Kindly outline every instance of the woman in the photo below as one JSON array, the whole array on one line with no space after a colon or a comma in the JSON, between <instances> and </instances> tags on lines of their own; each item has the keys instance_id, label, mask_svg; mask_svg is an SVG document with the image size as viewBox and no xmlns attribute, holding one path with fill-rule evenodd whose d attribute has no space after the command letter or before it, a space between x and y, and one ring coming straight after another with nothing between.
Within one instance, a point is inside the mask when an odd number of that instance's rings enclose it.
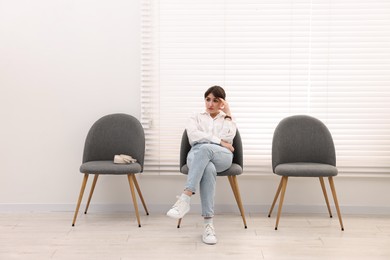
<instances>
[{"instance_id":1,"label":"woman","mask_svg":"<svg viewBox=\"0 0 390 260\"><path fill-rule=\"evenodd\" d=\"M224 89L219 86L212 86L204 94L206 111L193 115L190 119L186 129L191 147L192 147L187 157L187 165L189 169L187 180L184 191L181 195L178 200L168 212L167 215L178 220L190 211L190 199L192 195L196 193L198 184L199 186L202 208L202 215L204 218L204 231L202 237L203 242L207 244L216 244L217 240L213 224L214 208L214 201L217 173L229 169L232 163L234 147L232 145L236 132L236 126L233 120L229 105L225 100L226 96Z\"/></svg>"}]
</instances>

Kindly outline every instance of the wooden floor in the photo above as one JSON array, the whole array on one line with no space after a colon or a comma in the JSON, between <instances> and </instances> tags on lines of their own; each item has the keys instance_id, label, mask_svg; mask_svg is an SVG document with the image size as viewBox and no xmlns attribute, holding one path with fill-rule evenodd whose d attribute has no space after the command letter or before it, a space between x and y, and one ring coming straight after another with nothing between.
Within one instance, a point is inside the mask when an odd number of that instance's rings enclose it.
<instances>
[{"instance_id":1,"label":"wooden floor","mask_svg":"<svg viewBox=\"0 0 390 260\"><path fill-rule=\"evenodd\" d=\"M318 215L286 214L282 215L278 230L274 231L275 217L267 218L265 214L247 214L248 229L244 229L240 216L234 213L215 216L214 222L219 242L215 246L206 245L201 242L202 218L198 215L193 214L186 216L180 229L176 229L176 222L162 214L141 215L142 228L138 227L133 213L112 213L91 211L86 215L80 214L75 227L71 227L73 212L21 213L0 213L0 259L119 259L223 259L233 259L237 260L254 259L368 259L390 259L390 216L367 216L343 215L345 231L341 231L337 217L331 219L325 214Z\"/></svg>"}]
</instances>

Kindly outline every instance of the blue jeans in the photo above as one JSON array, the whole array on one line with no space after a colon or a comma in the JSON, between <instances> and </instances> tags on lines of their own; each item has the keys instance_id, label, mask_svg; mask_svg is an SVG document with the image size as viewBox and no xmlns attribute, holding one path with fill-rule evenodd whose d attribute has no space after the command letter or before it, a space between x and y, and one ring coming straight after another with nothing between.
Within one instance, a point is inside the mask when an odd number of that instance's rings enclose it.
<instances>
[{"instance_id":1,"label":"blue jeans","mask_svg":"<svg viewBox=\"0 0 390 260\"><path fill-rule=\"evenodd\" d=\"M214 202L216 183L216 177L218 172L222 172L231 167L233 157L233 153L226 148L219 145L206 143L204 144L195 144L191 149L187 157L187 165L189 169L186 186L185 189L196 193L196 188L199 184L202 209L202 216L207 217L214 217Z\"/></svg>"}]
</instances>

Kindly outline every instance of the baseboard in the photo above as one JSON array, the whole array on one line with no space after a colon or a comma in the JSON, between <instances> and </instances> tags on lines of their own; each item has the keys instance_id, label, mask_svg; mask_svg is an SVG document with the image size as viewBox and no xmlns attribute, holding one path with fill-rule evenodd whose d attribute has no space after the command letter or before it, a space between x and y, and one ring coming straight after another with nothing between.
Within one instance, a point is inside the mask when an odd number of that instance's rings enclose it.
<instances>
[{"instance_id":1,"label":"baseboard","mask_svg":"<svg viewBox=\"0 0 390 260\"><path fill-rule=\"evenodd\" d=\"M74 212L75 208L75 204L0 204L0 213L13 212L17 213L36 212ZM390 207L353 206L340 206L341 212L343 214L372 215L390 215ZM134 212L133 204L91 204L89 208L89 212ZM311 213L315 214L320 213L327 213L326 206L306 205L283 205L283 213ZM244 209L247 214L267 214L271 205L244 205ZM215 214L232 213L239 213L238 209L236 205L215 205ZM147 206L150 213L165 214L172 205L152 204L148 204ZM191 205L191 212L200 212L201 208L199 204ZM140 204L138 209L142 212L144 207ZM80 206L80 211L84 210L85 206L84 204ZM273 214L276 214L278 205L275 206ZM332 206L332 211L336 214L336 210Z\"/></svg>"}]
</instances>

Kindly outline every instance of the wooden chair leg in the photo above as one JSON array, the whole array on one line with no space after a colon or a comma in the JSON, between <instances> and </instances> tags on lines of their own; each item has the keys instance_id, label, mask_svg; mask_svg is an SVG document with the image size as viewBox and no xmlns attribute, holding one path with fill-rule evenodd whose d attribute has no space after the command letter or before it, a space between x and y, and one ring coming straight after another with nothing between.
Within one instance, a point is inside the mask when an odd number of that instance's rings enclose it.
<instances>
[{"instance_id":1,"label":"wooden chair leg","mask_svg":"<svg viewBox=\"0 0 390 260\"><path fill-rule=\"evenodd\" d=\"M344 232L344 228L342 220L341 214L337 197L336 192L335 186L334 184L333 177L328 177L330 186L331 188L332 193L335 205L339 220L342 232L343 230Z\"/></svg>"},{"instance_id":2,"label":"wooden chair leg","mask_svg":"<svg viewBox=\"0 0 390 260\"><path fill-rule=\"evenodd\" d=\"M84 176L82 184L80 191L78 200L74 216L72 224L73 227L75 224L78 213L82 199L89 175L88 174L84 174Z\"/></svg>"},{"instance_id":3,"label":"wooden chair leg","mask_svg":"<svg viewBox=\"0 0 390 260\"><path fill-rule=\"evenodd\" d=\"M268 217L271 217L271 215L275 205L280 193L282 187L282 183L283 179L281 178L280 182L275 195L272 205L269 212Z\"/></svg>"},{"instance_id":4,"label":"wooden chair leg","mask_svg":"<svg viewBox=\"0 0 390 260\"><path fill-rule=\"evenodd\" d=\"M243 207L241 198L238 184L237 180L237 176L233 175L235 176L228 176L229 182L230 184L235 198L239 209L243 220L244 226L246 228L247 228L247 224L246 222L244 209Z\"/></svg>"},{"instance_id":5,"label":"wooden chair leg","mask_svg":"<svg viewBox=\"0 0 390 260\"><path fill-rule=\"evenodd\" d=\"M90 203L91 199L94 192L95 187L98 179L99 174L95 174L91 188L87 203L86 208L84 212L84 214L88 214L87 213Z\"/></svg>"},{"instance_id":6,"label":"wooden chair leg","mask_svg":"<svg viewBox=\"0 0 390 260\"><path fill-rule=\"evenodd\" d=\"M180 228L181 223L182 219L181 217L178 221L177 228Z\"/></svg>"},{"instance_id":7,"label":"wooden chair leg","mask_svg":"<svg viewBox=\"0 0 390 260\"><path fill-rule=\"evenodd\" d=\"M239 205L239 200L240 202L238 195L237 195L239 191L237 191L238 185L238 183L236 188L236 185L233 179L233 176L227 176L232 190L237 203L237 205ZM242 215L240 207L238 206L241 214Z\"/></svg>"},{"instance_id":8,"label":"wooden chair leg","mask_svg":"<svg viewBox=\"0 0 390 260\"><path fill-rule=\"evenodd\" d=\"M147 210L146 204L142 195L142 193L138 184L138 182L136 178L135 174L132 174L133 181L137 190L139 196L143 205L144 209L146 213L146 215L149 215L148 208Z\"/></svg>"},{"instance_id":9,"label":"wooden chair leg","mask_svg":"<svg viewBox=\"0 0 390 260\"><path fill-rule=\"evenodd\" d=\"M319 178L321 185L323 193L326 203L330 217L331 218L332 218L332 214L328 198L325 185L323 178L324 177L319 177Z\"/></svg>"},{"instance_id":10,"label":"wooden chair leg","mask_svg":"<svg viewBox=\"0 0 390 260\"><path fill-rule=\"evenodd\" d=\"M137 201L134 187L134 183L133 179L131 175L134 175L132 174L128 174L128 179L131 192L133 203L137 220L139 228L140 226L141 228L139 212L138 209L138 205Z\"/></svg>"},{"instance_id":11,"label":"wooden chair leg","mask_svg":"<svg viewBox=\"0 0 390 260\"><path fill-rule=\"evenodd\" d=\"M237 191L236 193L234 182L233 184L232 176L227 176L232 190L236 201L238 205L237 195Z\"/></svg>"},{"instance_id":12,"label":"wooden chair leg","mask_svg":"<svg viewBox=\"0 0 390 260\"><path fill-rule=\"evenodd\" d=\"M283 176L282 179L282 183L280 199L279 204L278 210L276 223L275 228L275 230L277 230L281 213L283 203L286 189L287 185L288 178L287 176Z\"/></svg>"}]
</instances>

